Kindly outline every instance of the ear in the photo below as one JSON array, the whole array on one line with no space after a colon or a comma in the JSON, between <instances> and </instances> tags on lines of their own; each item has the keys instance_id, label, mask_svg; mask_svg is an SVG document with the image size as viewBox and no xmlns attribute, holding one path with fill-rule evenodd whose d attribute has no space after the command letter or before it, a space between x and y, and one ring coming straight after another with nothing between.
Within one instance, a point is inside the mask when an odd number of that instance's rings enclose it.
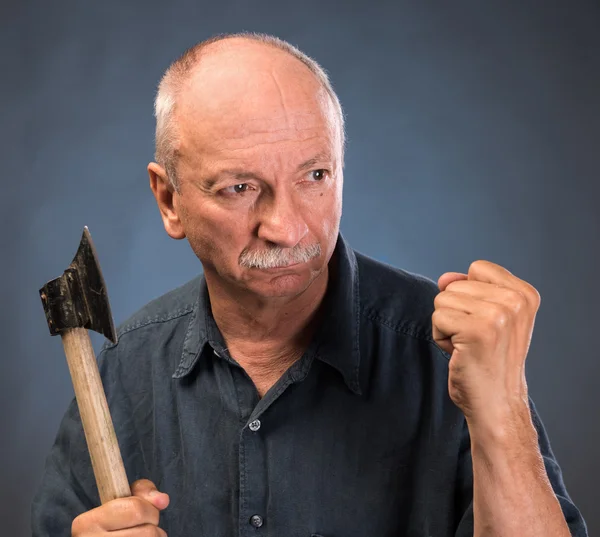
<instances>
[{"instance_id":1,"label":"ear","mask_svg":"<svg viewBox=\"0 0 600 537\"><path fill-rule=\"evenodd\" d=\"M171 184L163 167L152 161L148 166L148 170L150 182L150 187L156 199L167 235L175 239L182 239L186 237L177 209L179 193L174 188Z\"/></svg>"}]
</instances>

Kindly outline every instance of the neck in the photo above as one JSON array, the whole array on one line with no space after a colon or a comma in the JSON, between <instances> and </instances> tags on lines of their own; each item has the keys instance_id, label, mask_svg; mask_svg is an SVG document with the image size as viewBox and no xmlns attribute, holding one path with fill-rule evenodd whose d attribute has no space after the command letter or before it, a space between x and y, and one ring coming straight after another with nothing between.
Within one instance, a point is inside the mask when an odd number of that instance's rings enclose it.
<instances>
[{"instance_id":1,"label":"neck","mask_svg":"<svg viewBox=\"0 0 600 537\"><path fill-rule=\"evenodd\" d=\"M209 274L205 274L208 288L213 316L233 357L251 366L267 366L271 363L296 360L308 345L312 336L318 311L327 288L329 272L327 268L313 280L306 290L294 297L263 298L223 287Z\"/></svg>"}]
</instances>

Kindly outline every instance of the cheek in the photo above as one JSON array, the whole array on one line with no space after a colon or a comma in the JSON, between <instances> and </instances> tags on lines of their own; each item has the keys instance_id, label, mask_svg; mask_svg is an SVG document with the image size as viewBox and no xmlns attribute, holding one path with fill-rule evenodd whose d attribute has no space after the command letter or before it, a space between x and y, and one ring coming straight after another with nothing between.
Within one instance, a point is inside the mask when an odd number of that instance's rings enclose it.
<instances>
[{"instance_id":1,"label":"cheek","mask_svg":"<svg viewBox=\"0 0 600 537\"><path fill-rule=\"evenodd\" d=\"M229 263L230 258L237 260L237 256L241 250L238 243L242 242L242 229L246 228L241 224L240 219L228 217L224 218L206 206L193 212L186 209L180 217L188 240L193 251L203 264L222 265Z\"/></svg>"},{"instance_id":2,"label":"cheek","mask_svg":"<svg viewBox=\"0 0 600 537\"><path fill-rule=\"evenodd\" d=\"M331 188L319 193L318 197L310 201L307 205L307 210L312 222L316 227L321 229L324 234L333 233L337 235L336 231L339 225L339 220L341 216L341 188L337 185L333 185Z\"/></svg>"},{"instance_id":3,"label":"cheek","mask_svg":"<svg viewBox=\"0 0 600 537\"><path fill-rule=\"evenodd\" d=\"M333 251L337 242L341 212L341 200L336 188L332 188L320 192L316 195L304 200L303 205L303 218L309 230L311 237L310 241L315 241L319 243L323 251L324 257L328 257Z\"/></svg>"}]
</instances>

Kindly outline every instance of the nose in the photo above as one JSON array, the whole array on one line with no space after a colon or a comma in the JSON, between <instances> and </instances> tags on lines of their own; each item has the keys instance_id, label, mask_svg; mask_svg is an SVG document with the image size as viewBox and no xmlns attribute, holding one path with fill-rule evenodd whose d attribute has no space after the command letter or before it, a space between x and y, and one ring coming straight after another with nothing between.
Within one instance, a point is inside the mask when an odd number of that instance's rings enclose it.
<instances>
[{"instance_id":1,"label":"nose","mask_svg":"<svg viewBox=\"0 0 600 537\"><path fill-rule=\"evenodd\" d=\"M278 192L277 195L271 196L269 200L264 200L259 210L258 237L262 240L284 248L292 248L298 244L308 233L308 226L304 220L301 212L294 202L293 197L288 193Z\"/></svg>"}]
</instances>

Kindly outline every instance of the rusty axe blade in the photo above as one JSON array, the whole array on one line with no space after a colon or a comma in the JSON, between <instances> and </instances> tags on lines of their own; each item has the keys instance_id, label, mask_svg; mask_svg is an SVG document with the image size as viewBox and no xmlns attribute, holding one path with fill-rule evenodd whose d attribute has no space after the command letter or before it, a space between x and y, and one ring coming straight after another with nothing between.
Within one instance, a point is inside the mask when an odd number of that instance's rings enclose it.
<instances>
[{"instance_id":1,"label":"rusty axe blade","mask_svg":"<svg viewBox=\"0 0 600 537\"><path fill-rule=\"evenodd\" d=\"M89 329L99 332L115 343L117 339L105 284L88 228L86 226L77 252L71 264L60 277L50 281L39 290L51 335L61 336L71 376L100 498L102 503L131 494L96 360L88 333Z\"/></svg>"},{"instance_id":2,"label":"rusty axe blade","mask_svg":"<svg viewBox=\"0 0 600 537\"><path fill-rule=\"evenodd\" d=\"M50 281L39 290L51 335L58 335L64 330L74 328L84 328L98 332L114 343L118 342L117 338L105 284L90 233L86 225L76 254L70 265L60 277Z\"/></svg>"}]
</instances>

